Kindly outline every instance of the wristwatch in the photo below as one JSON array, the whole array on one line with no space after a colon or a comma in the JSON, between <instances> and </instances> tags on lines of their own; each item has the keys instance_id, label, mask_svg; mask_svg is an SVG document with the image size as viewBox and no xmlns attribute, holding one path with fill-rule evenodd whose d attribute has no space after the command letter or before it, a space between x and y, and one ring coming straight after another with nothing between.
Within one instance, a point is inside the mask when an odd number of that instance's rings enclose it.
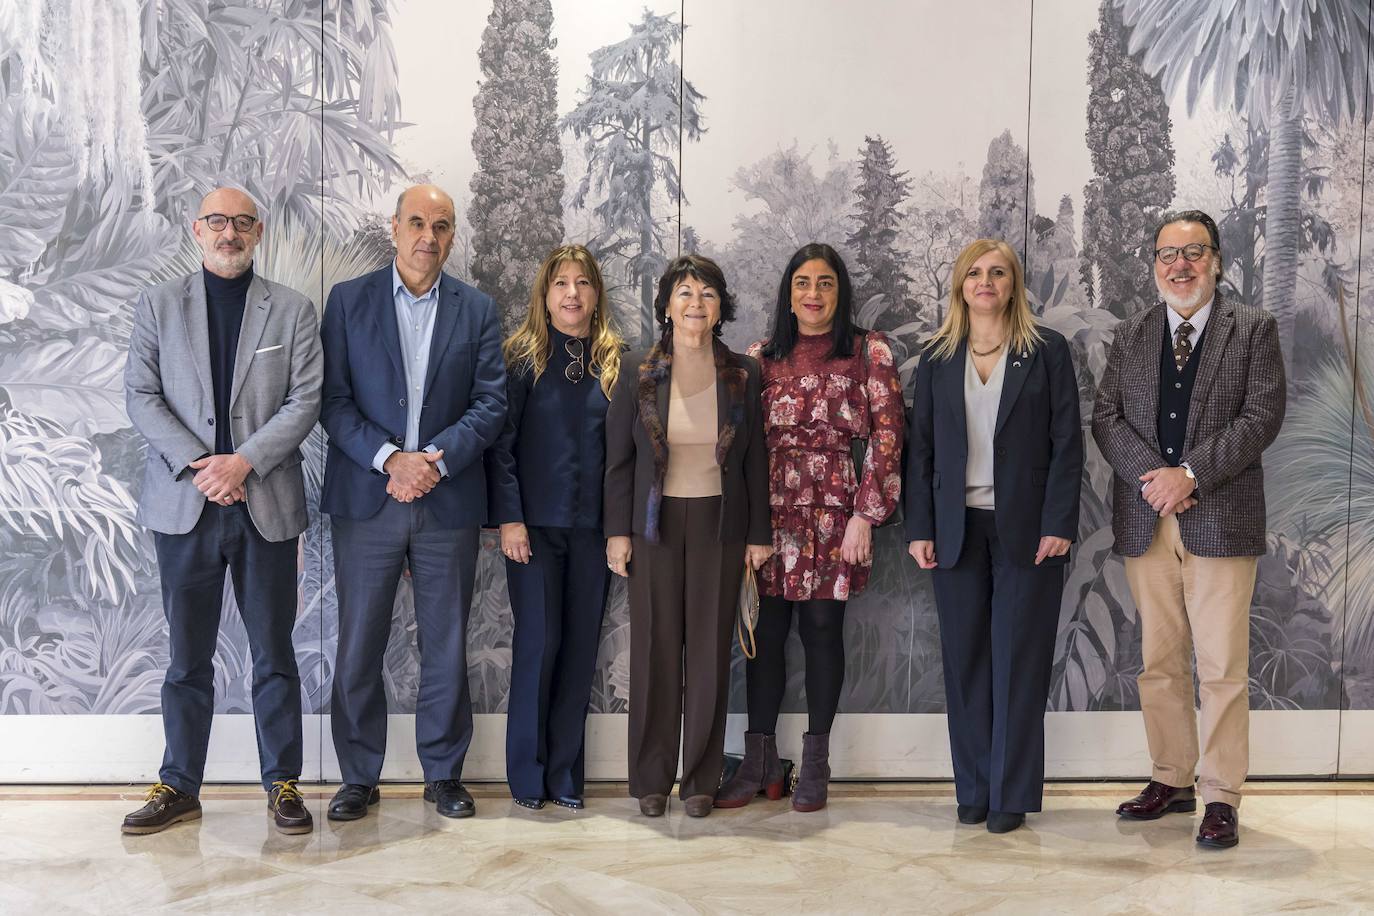
<instances>
[{"instance_id":1,"label":"wristwatch","mask_svg":"<svg viewBox=\"0 0 1374 916\"><path fill-rule=\"evenodd\" d=\"M1197 478L1189 463L1185 461L1181 463L1181 466L1189 480L1193 481L1195 491L1197 487Z\"/></svg>"}]
</instances>

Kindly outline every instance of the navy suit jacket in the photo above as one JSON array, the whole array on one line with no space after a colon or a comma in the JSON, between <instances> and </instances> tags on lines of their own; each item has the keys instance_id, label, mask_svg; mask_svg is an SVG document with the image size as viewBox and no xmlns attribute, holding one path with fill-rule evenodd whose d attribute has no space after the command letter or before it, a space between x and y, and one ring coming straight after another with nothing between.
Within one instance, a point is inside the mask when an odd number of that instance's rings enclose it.
<instances>
[{"instance_id":1,"label":"navy suit jacket","mask_svg":"<svg viewBox=\"0 0 1374 916\"><path fill-rule=\"evenodd\" d=\"M405 436L407 387L392 289L392 266L333 286L320 327L325 358L321 421L330 438L321 505L321 511L347 519L367 519L376 514L385 503L387 478L372 468L373 457L386 441L401 445ZM434 522L444 528L479 527L486 517L486 487L482 455L502 429L506 400L498 315L491 297L444 273L441 278L419 429L419 448L432 444L443 452L448 475L422 499Z\"/></svg>"},{"instance_id":2,"label":"navy suit jacket","mask_svg":"<svg viewBox=\"0 0 1374 916\"><path fill-rule=\"evenodd\" d=\"M1042 535L1077 540L1081 478L1084 457L1077 382L1068 344L1061 334L1042 326L1043 344L1026 354L1011 352L1008 357L994 434L994 494L996 526L1004 552L1015 566L1032 566ZM964 539L967 432L964 391L966 340L949 360L936 360L926 354L918 366L910 418L905 487L905 531L907 540L935 540L935 559L941 569L954 567L961 553ZM1046 564L1067 564L1067 556L1045 559Z\"/></svg>"}]
</instances>

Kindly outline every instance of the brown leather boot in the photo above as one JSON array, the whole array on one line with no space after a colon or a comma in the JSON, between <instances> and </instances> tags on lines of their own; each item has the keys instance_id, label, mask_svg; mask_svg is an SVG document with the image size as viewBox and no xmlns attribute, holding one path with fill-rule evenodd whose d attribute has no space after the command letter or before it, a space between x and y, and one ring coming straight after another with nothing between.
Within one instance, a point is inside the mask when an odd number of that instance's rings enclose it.
<instances>
[{"instance_id":1,"label":"brown leather boot","mask_svg":"<svg viewBox=\"0 0 1374 916\"><path fill-rule=\"evenodd\" d=\"M818 734L804 733L803 738L803 754L798 779L793 791L792 804L794 810L800 812L813 812L826 807L828 795L828 783L831 772L829 764L829 734Z\"/></svg>"},{"instance_id":2,"label":"brown leather boot","mask_svg":"<svg viewBox=\"0 0 1374 916\"><path fill-rule=\"evenodd\" d=\"M718 808L735 808L745 806L757 795L764 794L771 800L781 799L783 792L783 770L777 751L775 735L755 732L745 732L745 756L737 772L717 793L714 804Z\"/></svg>"}]
</instances>

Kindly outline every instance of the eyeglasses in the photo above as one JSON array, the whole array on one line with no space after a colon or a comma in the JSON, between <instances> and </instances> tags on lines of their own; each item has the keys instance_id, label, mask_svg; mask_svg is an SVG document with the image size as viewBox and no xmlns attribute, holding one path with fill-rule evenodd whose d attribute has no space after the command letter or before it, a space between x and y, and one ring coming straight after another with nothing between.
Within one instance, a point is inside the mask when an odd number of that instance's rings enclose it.
<instances>
[{"instance_id":1,"label":"eyeglasses","mask_svg":"<svg viewBox=\"0 0 1374 916\"><path fill-rule=\"evenodd\" d=\"M250 232L258 221L257 217L245 214L236 215L231 217L220 213L213 213L197 218L197 221L205 221L210 230L217 232L223 231L231 220L237 232L244 233Z\"/></svg>"},{"instance_id":2,"label":"eyeglasses","mask_svg":"<svg viewBox=\"0 0 1374 916\"><path fill-rule=\"evenodd\" d=\"M565 368L565 377L572 383L579 383L586 374L584 345L580 339L574 338L565 341L565 350L571 359Z\"/></svg>"},{"instance_id":3,"label":"eyeglasses","mask_svg":"<svg viewBox=\"0 0 1374 916\"><path fill-rule=\"evenodd\" d=\"M1204 250L1219 251L1217 247L1209 244L1194 243L1181 247L1170 246L1157 249L1154 253L1155 257L1163 264L1173 264L1181 253L1188 262L1196 262L1203 256Z\"/></svg>"}]
</instances>

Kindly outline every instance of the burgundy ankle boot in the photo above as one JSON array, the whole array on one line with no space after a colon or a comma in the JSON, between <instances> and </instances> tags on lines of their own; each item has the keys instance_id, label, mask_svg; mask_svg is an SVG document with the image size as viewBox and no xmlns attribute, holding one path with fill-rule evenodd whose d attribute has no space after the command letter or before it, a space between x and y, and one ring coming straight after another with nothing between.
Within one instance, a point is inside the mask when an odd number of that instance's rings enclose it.
<instances>
[{"instance_id":1,"label":"burgundy ankle boot","mask_svg":"<svg viewBox=\"0 0 1374 916\"><path fill-rule=\"evenodd\" d=\"M818 734L804 733L803 738L803 756L798 778L792 794L792 808L799 812L814 812L827 806L828 784L831 772L829 764L829 734Z\"/></svg>"},{"instance_id":2,"label":"burgundy ankle boot","mask_svg":"<svg viewBox=\"0 0 1374 916\"><path fill-rule=\"evenodd\" d=\"M770 800L779 800L783 793L783 770L777 751L775 735L752 732L745 732L745 757L735 774L717 793L714 804L718 808L735 808L745 806L757 795L765 793Z\"/></svg>"}]
</instances>

